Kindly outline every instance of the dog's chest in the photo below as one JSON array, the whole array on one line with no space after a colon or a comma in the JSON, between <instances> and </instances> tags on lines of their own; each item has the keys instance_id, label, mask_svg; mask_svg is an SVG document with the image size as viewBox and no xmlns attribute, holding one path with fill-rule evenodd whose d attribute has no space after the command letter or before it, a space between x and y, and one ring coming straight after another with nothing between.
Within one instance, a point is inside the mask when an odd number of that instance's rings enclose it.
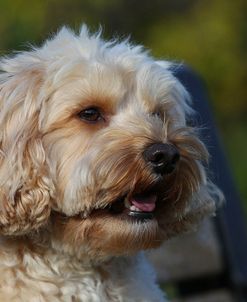
<instances>
[{"instance_id":1,"label":"dog's chest","mask_svg":"<svg viewBox=\"0 0 247 302\"><path fill-rule=\"evenodd\" d=\"M98 266L84 265L79 262L73 262L71 259L52 256L42 258L28 254L24 255L22 261L13 255L5 254L4 261L0 265L0 301L24 302L28 301L33 302L124 302L159 302L164 301L163 295L155 283L153 272L142 256L127 258L118 258L105 265Z\"/></svg>"}]
</instances>

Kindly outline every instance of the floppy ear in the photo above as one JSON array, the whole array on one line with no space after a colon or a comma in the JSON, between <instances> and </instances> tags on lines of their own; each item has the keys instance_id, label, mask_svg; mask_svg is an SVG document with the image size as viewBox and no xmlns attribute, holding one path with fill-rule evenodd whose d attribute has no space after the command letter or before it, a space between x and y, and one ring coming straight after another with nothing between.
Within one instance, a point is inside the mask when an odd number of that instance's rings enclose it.
<instances>
[{"instance_id":1,"label":"floppy ear","mask_svg":"<svg viewBox=\"0 0 247 302\"><path fill-rule=\"evenodd\" d=\"M27 233L38 228L46 222L50 214L50 201L52 189L52 184L49 178L46 163L46 158L42 143L42 139L38 127L38 121L39 111L42 103L40 93L40 88L42 85L42 70L40 65L31 52L22 54L11 59L5 59L0 62L0 68L2 71L0 75L0 167L0 232L9 235L19 235Z\"/></svg>"}]
</instances>

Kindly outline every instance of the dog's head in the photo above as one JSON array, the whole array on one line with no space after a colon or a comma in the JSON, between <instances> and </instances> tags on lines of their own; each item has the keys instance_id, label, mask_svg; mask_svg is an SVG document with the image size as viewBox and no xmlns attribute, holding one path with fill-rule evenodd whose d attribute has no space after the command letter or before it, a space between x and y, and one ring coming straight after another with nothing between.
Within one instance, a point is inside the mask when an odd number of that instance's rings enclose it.
<instances>
[{"instance_id":1,"label":"dog's head","mask_svg":"<svg viewBox=\"0 0 247 302\"><path fill-rule=\"evenodd\" d=\"M207 151L194 130L186 125L186 118L191 112L188 93L172 73L172 65L167 62L156 62L140 47L132 46L127 42L104 42L99 35L89 35L84 26L79 36L66 29L61 30L55 38L45 43L41 48L19 54L1 61L0 90L1 111L0 116L1 137L0 170L0 229L3 234L12 235L27 234L43 227L51 230L54 241L77 251L85 251L94 255L115 255L158 246L162 240L191 227L206 214L214 212L215 208L214 197L220 196L215 187L208 182L204 165L207 161Z\"/></svg>"}]
</instances>

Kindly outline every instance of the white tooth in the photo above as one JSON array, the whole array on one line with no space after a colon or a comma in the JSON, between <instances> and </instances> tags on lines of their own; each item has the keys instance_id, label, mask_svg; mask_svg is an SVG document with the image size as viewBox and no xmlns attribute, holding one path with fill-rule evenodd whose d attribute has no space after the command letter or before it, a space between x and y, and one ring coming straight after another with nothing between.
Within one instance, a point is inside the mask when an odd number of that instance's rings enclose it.
<instances>
[{"instance_id":1,"label":"white tooth","mask_svg":"<svg viewBox=\"0 0 247 302\"><path fill-rule=\"evenodd\" d=\"M130 208L131 211L141 212L142 211L135 206L133 204Z\"/></svg>"}]
</instances>

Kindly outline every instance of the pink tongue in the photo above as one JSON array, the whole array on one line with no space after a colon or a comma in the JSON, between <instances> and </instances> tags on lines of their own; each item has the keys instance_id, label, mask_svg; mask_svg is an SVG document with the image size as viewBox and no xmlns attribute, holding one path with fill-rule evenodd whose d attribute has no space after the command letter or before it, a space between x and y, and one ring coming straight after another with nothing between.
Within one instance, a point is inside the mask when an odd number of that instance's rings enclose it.
<instances>
[{"instance_id":1,"label":"pink tongue","mask_svg":"<svg viewBox=\"0 0 247 302\"><path fill-rule=\"evenodd\" d=\"M155 209L157 197L156 195L150 195L146 196L138 195L139 196L135 196L131 199L130 200L131 204L133 205L141 211L146 212L151 212Z\"/></svg>"}]
</instances>

